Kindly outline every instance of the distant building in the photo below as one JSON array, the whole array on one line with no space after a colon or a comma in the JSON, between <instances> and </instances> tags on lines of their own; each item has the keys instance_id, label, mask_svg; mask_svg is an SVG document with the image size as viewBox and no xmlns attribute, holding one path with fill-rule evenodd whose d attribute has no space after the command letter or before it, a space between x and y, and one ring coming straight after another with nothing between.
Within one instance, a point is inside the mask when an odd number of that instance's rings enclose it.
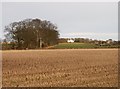
<instances>
[{"instance_id":1,"label":"distant building","mask_svg":"<svg viewBox=\"0 0 120 89\"><path fill-rule=\"evenodd\" d=\"M97 41L93 42L97 45L99 44L99 41Z\"/></svg>"},{"instance_id":2,"label":"distant building","mask_svg":"<svg viewBox=\"0 0 120 89\"><path fill-rule=\"evenodd\" d=\"M111 44L113 42L112 39L108 39L107 41L106 39L107 44Z\"/></svg>"},{"instance_id":3,"label":"distant building","mask_svg":"<svg viewBox=\"0 0 120 89\"><path fill-rule=\"evenodd\" d=\"M68 39L67 42L70 43L74 43L74 40L72 39Z\"/></svg>"}]
</instances>

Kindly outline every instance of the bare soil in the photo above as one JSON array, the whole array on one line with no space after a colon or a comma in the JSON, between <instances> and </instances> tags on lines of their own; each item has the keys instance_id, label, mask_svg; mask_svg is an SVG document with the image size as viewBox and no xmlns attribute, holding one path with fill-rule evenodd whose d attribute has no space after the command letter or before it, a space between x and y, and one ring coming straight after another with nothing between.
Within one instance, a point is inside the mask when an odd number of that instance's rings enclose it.
<instances>
[{"instance_id":1,"label":"bare soil","mask_svg":"<svg viewBox=\"0 0 120 89\"><path fill-rule=\"evenodd\" d=\"M24 87L73 87L117 87L118 83L118 50L116 49L51 49L49 50L20 50L4 51L2 52L3 58L2 62L3 74L2 72L3 87L17 87L15 86Z\"/></svg>"}]
</instances>

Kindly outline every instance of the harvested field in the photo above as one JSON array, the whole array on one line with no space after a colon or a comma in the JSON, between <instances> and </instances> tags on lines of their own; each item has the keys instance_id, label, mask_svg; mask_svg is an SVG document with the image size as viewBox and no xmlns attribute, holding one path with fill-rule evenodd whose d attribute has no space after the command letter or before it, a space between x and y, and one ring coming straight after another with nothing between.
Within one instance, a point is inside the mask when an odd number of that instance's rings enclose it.
<instances>
[{"instance_id":1,"label":"harvested field","mask_svg":"<svg viewBox=\"0 0 120 89\"><path fill-rule=\"evenodd\" d=\"M3 70L3 85L4 87L13 86L13 87L17 86L22 87L20 86L31 87L58 87L69 87L67 86L74 87L117 87L118 81L118 50L116 49L55 49L56 50L52 49L48 50L35 50L9 51L4 51L2 52L3 56L3 66L2 64Z\"/></svg>"}]
</instances>

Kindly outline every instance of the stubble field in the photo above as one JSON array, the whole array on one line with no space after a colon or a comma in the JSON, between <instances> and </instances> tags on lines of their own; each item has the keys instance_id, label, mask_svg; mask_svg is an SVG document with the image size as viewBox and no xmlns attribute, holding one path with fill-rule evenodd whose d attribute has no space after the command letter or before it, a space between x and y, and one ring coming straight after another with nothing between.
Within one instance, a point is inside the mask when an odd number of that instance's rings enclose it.
<instances>
[{"instance_id":1,"label":"stubble field","mask_svg":"<svg viewBox=\"0 0 120 89\"><path fill-rule=\"evenodd\" d=\"M116 49L52 49L48 50L30 50L14 51L3 51L2 53L3 57L2 66L3 71L2 76L2 81L3 79L2 86L5 87L17 87L15 86L22 87L51 87L78 87L117 87L118 83L118 50Z\"/></svg>"}]
</instances>

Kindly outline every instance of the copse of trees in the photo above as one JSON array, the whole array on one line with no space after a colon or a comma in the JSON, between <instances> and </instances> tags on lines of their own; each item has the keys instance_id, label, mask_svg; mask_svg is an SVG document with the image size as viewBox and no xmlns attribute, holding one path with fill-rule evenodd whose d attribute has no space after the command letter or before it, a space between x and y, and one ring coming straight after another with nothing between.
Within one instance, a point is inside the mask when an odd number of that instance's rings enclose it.
<instances>
[{"instance_id":1,"label":"copse of trees","mask_svg":"<svg viewBox=\"0 0 120 89\"><path fill-rule=\"evenodd\" d=\"M17 22L14 22L6 26L5 27L5 36L7 40L8 41L12 42L12 46L13 46L12 48L20 49L29 48L40 48L51 45L54 45L58 43L59 33L57 30L57 26L49 21L45 20L35 19L25 19L25 20Z\"/></svg>"}]
</instances>

